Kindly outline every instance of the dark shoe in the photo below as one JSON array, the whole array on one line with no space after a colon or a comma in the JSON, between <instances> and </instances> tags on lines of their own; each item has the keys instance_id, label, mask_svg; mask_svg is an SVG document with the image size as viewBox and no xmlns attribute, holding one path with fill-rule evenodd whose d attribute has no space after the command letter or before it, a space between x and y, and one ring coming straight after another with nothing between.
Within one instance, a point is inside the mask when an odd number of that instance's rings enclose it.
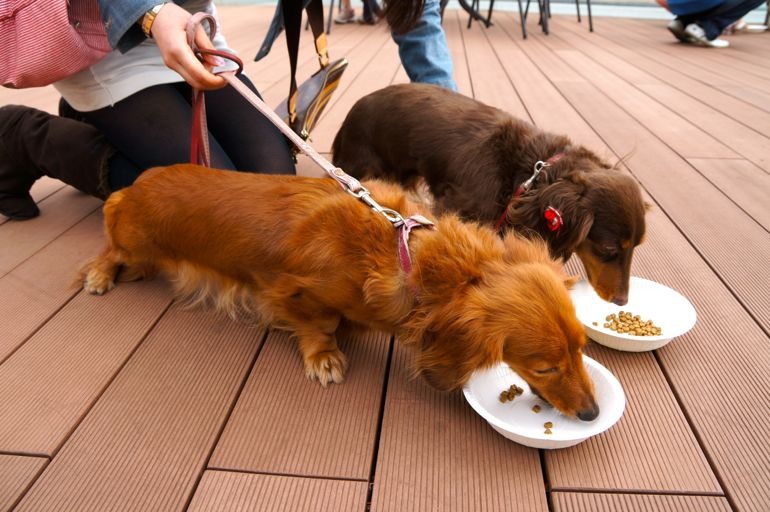
<instances>
[{"instance_id":1,"label":"dark shoe","mask_svg":"<svg viewBox=\"0 0 770 512\"><path fill-rule=\"evenodd\" d=\"M19 125L28 108L14 105L10 105L0 108L0 214L14 220L26 220L39 216L39 210L29 193L33 184L40 176L26 157L26 152L19 152L13 143L15 135L19 130Z\"/></svg>"},{"instance_id":2,"label":"dark shoe","mask_svg":"<svg viewBox=\"0 0 770 512\"><path fill-rule=\"evenodd\" d=\"M673 19L667 26L668 30L681 42L689 42L689 38L685 31L685 27L683 23L677 19Z\"/></svg>"},{"instance_id":3,"label":"dark shoe","mask_svg":"<svg viewBox=\"0 0 770 512\"><path fill-rule=\"evenodd\" d=\"M58 179L90 195L103 199L110 193L107 183L109 159L115 154L115 150L104 138L98 130L89 124L53 115L46 112L25 106L11 105L0 108L0 213L14 219L22 220L37 216L40 212L29 194L29 190L37 179L44 175Z\"/></svg>"},{"instance_id":4,"label":"dark shoe","mask_svg":"<svg viewBox=\"0 0 770 512\"><path fill-rule=\"evenodd\" d=\"M377 23L378 19L375 17L370 17L358 16L354 19L358 24L373 25Z\"/></svg>"}]
</instances>

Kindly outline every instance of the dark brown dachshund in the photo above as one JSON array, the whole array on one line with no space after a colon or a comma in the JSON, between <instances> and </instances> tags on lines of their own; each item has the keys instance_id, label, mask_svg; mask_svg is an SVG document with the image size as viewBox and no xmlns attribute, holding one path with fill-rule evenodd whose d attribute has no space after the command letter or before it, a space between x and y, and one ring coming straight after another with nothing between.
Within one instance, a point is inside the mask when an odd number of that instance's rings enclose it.
<instances>
[{"instance_id":1,"label":"dark brown dachshund","mask_svg":"<svg viewBox=\"0 0 770 512\"><path fill-rule=\"evenodd\" d=\"M395 180L406 186L414 186L421 179L428 185L438 211L456 211L464 218L541 236L547 241L552 255L567 260L575 251L583 263L592 286L603 299L622 305L627 303L631 261L634 249L644 238L646 206L637 183L627 174L613 168L585 147L575 145L566 137L545 132L502 111L467 97L436 86L421 84L403 84L388 87L365 96L354 105L335 138L333 148L333 162L352 176ZM538 162L545 162L540 174L526 184L533 176Z\"/></svg>"},{"instance_id":2,"label":"dark brown dachshund","mask_svg":"<svg viewBox=\"0 0 770 512\"><path fill-rule=\"evenodd\" d=\"M529 383L533 391L565 414L589 421L599 415L591 380L582 363L582 348L586 340L565 284L570 281L559 264L550 258L545 244L510 234L501 239L490 228L460 221L455 214L437 217L435 229L414 229L408 242L412 268L400 257L398 233L389 221L346 192L332 179L263 175L212 170L187 164L145 171L132 186L112 194L104 205L107 248L82 271L86 291L102 294L113 287L119 267L125 266L123 278L149 276L158 271L171 275L180 293L199 301L209 299L225 311L249 313L263 324L290 331L298 343L307 375L325 385L342 381L348 362L336 343L336 331L342 319L398 334L398 339L417 350L417 371L438 390L460 389L474 371L504 361ZM370 181L367 186L381 204L409 216L417 213L400 186Z\"/></svg>"}]
</instances>

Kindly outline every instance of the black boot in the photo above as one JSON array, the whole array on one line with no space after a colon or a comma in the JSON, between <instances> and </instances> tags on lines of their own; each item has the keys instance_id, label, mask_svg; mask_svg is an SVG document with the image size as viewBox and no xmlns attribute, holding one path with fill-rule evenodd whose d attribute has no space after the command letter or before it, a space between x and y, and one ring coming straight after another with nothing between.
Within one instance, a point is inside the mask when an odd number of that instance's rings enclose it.
<instances>
[{"instance_id":1,"label":"black boot","mask_svg":"<svg viewBox=\"0 0 770 512\"><path fill-rule=\"evenodd\" d=\"M44 175L58 179L90 195L104 199L109 195L108 176L108 164L115 151L96 128L86 123L56 116L27 106L9 105L0 108L0 213L13 219L22 220L36 217L40 213L28 191L37 179Z\"/></svg>"}]
</instances>

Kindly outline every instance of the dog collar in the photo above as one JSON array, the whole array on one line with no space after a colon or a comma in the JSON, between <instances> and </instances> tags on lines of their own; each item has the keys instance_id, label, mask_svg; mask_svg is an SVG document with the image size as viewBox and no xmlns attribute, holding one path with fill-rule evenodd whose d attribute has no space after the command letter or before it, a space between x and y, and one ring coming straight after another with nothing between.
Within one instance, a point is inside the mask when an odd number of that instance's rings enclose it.
<instances>
[{"instance_id":1,"label":"dog collar","mask_svg":"<svg viewBox=\"0 0 770 512\"><path fill-rule=\"evenodd\" d=\"M500 231L506 220L507 216L507 211L515 200L530 189L544 169L559 161L566 155L564 151L555 154L545 161L537 161L534 165L534 171L531 177L517 187L509 202L504 209L495 226L495 231ZM560 212L552 206L548 206L544 212L544 217L550 231L558 231L563 224Z\"/></svg>"}]
</instances>

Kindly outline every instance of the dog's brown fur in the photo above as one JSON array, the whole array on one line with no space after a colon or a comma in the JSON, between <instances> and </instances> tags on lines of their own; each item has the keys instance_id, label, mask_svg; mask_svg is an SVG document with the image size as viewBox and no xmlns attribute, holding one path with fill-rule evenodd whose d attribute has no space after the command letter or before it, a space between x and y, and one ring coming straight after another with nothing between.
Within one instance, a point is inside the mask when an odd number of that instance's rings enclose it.
<instances>
[{"instance_id":1,"label":"dog's brown fur","mask_svg":"<svg viewBox=\"0 0 770 512\"><path fill-rule=\"evenodd\" d=\"M461 388L474 370L505 361L546 400L566 414L589 420L598 415L592 384L582 364L583 328L575 316L562 267L551 259L544 244L509 235L501 240L492 229L448 215L436 219L436 229L414 229L409 244L414 269L406 276L397 257L397 232L387 220L342 190L333 180L217 171L185 164L146 171L134 185L111 195L104 208L108 244L103 253L82 270L86 291L101 294L112 288L120 265L126 266L132 277L152 275L159 270L172 276L181 293L200 300L210 296L223 310L253 312L262 323L291 331L297 339L308 376L324 384L342 381L347 362L336 343L335 332L342 319L396 333L399 339L417 349L416 370L441 391ZM379 203L408 215L416 213L399 186L372 181L366 184Z\"/></svg>"},{"instance_id":2,"label":"dog's brown fur","mask_svg":"<svg viewBox=\"0 0 770 512\"><path fill-rule=\"evenodd\" d=\"M645 231L645 206L638 184L627 174L613 168L585 147L575 145L566 137L547 133L500 110L439 87L423 84L399 84L377 91L359 100L350 111L334 141L333 162L348 173L359 178L379 178L393 180L411 187L421 178L427 183L438 211L455 211L465 218L495 225L505 211L507 227L531 234L536 233L547 241L553 256L567 260L575 251L583 263L591 283L601 297L621 305L627 302L631 260L634 248L642 241ZM564 156L544 171L529 192L511 201L517 187L531 177L536 161L545 161L561 152ZM564 224L557 232L549 231L543 212L549 205L560 211Z\"/></svg>"}]
</instances>

